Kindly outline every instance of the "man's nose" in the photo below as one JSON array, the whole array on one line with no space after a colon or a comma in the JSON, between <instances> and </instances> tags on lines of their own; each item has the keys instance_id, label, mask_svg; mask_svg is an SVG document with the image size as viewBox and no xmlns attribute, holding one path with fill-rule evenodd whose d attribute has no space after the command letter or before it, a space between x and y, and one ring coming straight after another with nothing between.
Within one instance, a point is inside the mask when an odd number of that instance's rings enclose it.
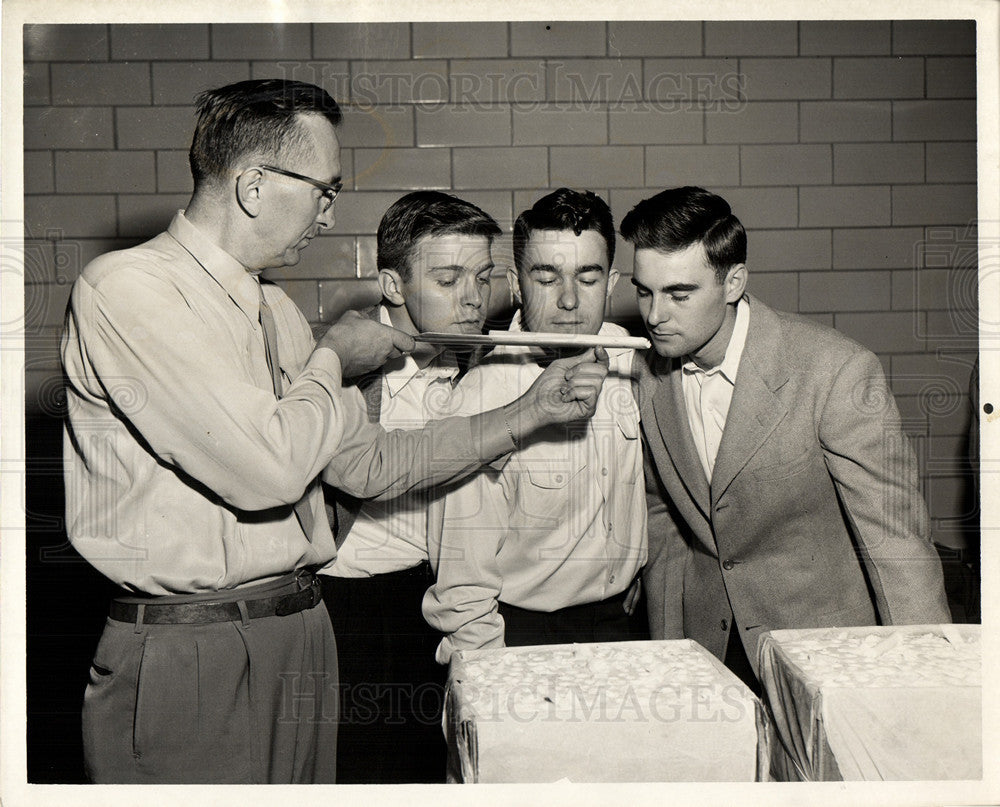
<instances>
[{"instance_id":1,"label":"man's nose","mask_svg":"<svg viewBox=\"0 0 1000 807\"><path fill-rule=\"evenodd\" d=\"M483 295L482 290L477 278L466 279L462 286L461 304L478 308L483 304Z\"/></svg>"},{"instance_id":2,"label":"man's nose","mask_svg":"<svg viewBox=\"0 0 1000 807\"><path fill-rule=\"evenodd\" d=\"M667 306L661 301L654 297L651 303L649 311L646 317L647 322L653 326L669 320L669 312Z\"/></svg>"},{"instance_id":3,"label":"man's nose","mask_svg":"<svg viewBox=\"0 0 1000 807\"><path fill-rule=\"evenodd\" d=\"M317 218L317 222L321 229L331 229L335 224L335 212L336 204L334 203L325 211L321 212Z\"/></svg>"},{"instance_id":4,"label":"man's nose","mask_svg":"<svg viewBox=\"0 0 1000 807\"><path fill-rule=\"evenodd\" d=\"M568 283L563 286L560 292L558 302L559 307L565 310L574 310L578 305L578 296L574 283Z\"/></svg>"}]
</instances>

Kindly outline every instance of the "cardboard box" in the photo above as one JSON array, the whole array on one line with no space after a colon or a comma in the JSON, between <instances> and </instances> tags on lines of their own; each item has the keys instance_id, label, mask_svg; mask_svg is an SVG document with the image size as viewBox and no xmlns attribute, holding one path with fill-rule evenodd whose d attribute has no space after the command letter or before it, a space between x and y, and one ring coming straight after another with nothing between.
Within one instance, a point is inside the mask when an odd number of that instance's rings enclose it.
<instances>
[{"instance_id":1,"label":"cardboard box","mask_svg":"<svg viewBox=\"0 0 1000 807\"><path fill-rule=\"evenodd\" d=\"M488 782L755 781L766 772L768 753L763 744L763 706L747 687L708 652L691 640L679 640L516 647L457 652L451 661L443 721L449 746L449 782Z\"/></svg>"},{"instance_id":2,"label":"cardboard box","mask_svg":"<svg viewBox=\"0 0 1000 807\"><path fill-rule=\"evenodd\" d=\"M757 649L760 675L768 705L772 777L787 781L980 779L982 775L981 654L979 625L921 625L917 626L834 628L772 631L763 635Z\"/></svg>"}]
</instances>

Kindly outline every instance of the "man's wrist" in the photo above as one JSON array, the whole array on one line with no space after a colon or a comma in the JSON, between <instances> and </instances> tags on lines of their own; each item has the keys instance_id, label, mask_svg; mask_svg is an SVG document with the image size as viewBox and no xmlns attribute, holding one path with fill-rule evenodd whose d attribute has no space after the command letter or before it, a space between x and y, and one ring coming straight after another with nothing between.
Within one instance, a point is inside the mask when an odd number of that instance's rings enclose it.
<instances>
[{"instance_id":1,"label":"man's wrist","mask_svg":"<svg viewBox=\"0 0 1000 807\"><path fill-rule=\"evenodd\" d=\"M541 425L537 409L525 401L525 395L502 407L504 426L516 450L520 448L531 433Z\"/></svg>"},{"instance_id":2,"label":"man's wrist","mask_svg":"<svg viewBox=\"0 0 1000 807\"><path fill-rule=\"evenodd\" d=\"M503 411L503 420L506 431L516 451L520 449L520 443L509 423L507 416L506 407Z\"/></svg>"}]
</instances>

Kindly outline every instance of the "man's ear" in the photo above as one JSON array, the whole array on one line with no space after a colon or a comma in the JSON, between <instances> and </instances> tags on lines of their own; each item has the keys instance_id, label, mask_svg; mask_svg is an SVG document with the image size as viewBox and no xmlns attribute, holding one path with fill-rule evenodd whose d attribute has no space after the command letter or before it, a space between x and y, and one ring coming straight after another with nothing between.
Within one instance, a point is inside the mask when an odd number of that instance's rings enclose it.
<instances>
[{"instance_id":1,"label":"man's ear","mask_svg":"<svg viewBox=\"0 0 1000 807\"><path fill-rule=\"evenodd\" d=\"M745 264L741 263L733 266L728 270L725 281L726 288L725 291L727 303L734 303L738 302L745 292L748 278L748 271Z\"/></svg>"},{"instance_id":2,"label":"man's ear","mask_svg":"<svg viewBox=\"0 0 1000 807\"><path fill-rule=\"evenodd\" d=\"M621 274L617 270L611 269L608 274L608 282L606 296L609 300L613 290Z\"/></svg>"},{"instance_id":3,"label":"man's ear","mask_svg":"<svg viewBox=\"0 0 1000 807\"><path fill-rule=\"evenodd\" d=\"M389 303L396 306L401 306L405 304L405 295L403 292L403 282L401 276L397 270L391 269L380 269L378 276L378 282L381 294L384 300Z\"/></svg>"},{"instance_id":4,"label":"man's ear","mask_svg":"<svg viewBox=\"0 0 1000 807\"><path fill-rule=\"evenodd\" d=\"M262 205L261 193L264 180L264 173L260 168L252 167L242 172L237 178L236 188L237 200L241 208L251 217L256 217L260 214Z\"/></svg>"},{"instance_id":5,"label":"man's ear","mask_svg":"<svg viewBox=\"0 0 1000 807\"><path fill-rule=\"evenodd\" d=\"M512 298L512 302L519 306L521 306L522 298L517 271L513 266L508 266L506 272L508 283L510 287Z\"/></svg>"}]
</instances>

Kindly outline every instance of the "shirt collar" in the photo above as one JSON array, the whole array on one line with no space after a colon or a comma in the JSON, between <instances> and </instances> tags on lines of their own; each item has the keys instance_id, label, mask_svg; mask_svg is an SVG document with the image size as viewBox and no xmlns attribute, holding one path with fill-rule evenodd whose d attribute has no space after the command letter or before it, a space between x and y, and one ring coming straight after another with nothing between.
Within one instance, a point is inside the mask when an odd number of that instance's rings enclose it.
<instances>
[{"instance_id":1,"label":"shirt collar","mask_svg":"<svg viewBox=\"0 0 1000 807\"><path fill-rule=\"evenodd\" d=\"M416 377L453 380L458 374L458 366L453 354L445 351L430 362L425 368L421 369L411 355L406 355L386 364L383 373L390 397L394 397ZM379 305L379 320L383 325L393 326L388 310L384 305Z\"/></svg>"},{"instance_id":2,"label":"shirt collar","mask_svg":"<svg viewBox=\"0 0 1000 807\"><path fill-rule=\"evenodd\" d=\"M168 232L205 270L252 321L257 322L259 317L260 287L258 278L249 272L247 268L216 244L205 234L186 218L183 211L178 211L168 228Z\"/></svg>"},{"instance_id":3,"label":"shirt collar","mask_svg":"<svg viewBox=\"0 0 1000 807\"><path fill-rule=\"evenodd\" d=\"M702 373L706 375L713 375L720 372L731 384L735 385L740 362L748 334L750 312L746 298L742 297L737 304L734 328L727 346L725 357L720 365L707 371L697 365L694 361L690 359L683 364L683 370L690 374Z\"/></svg>"}]
</instances>

